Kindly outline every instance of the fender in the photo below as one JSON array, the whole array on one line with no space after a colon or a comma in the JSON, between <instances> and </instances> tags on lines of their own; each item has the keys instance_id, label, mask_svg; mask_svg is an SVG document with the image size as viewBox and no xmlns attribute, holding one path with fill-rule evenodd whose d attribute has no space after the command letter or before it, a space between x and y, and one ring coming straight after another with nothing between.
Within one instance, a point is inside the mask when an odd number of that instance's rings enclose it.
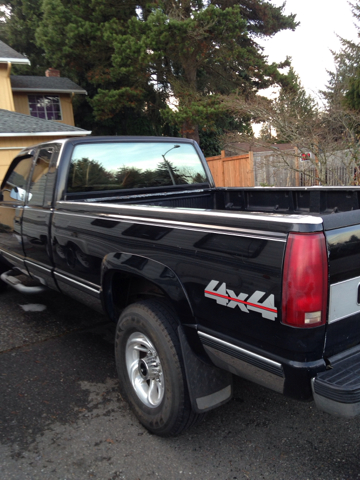
<instances>
[{"instance_id":1,"label":"fender","mask_svg":"<svg viewBox=\"0 0 360 480\"><path fill-rule=\"evenodd\" d=\"M102 265L102 295L103 307L110 317L117 320L115 311L111 311L112 285L113 274L121 272L125 275L145 279L158 287L171 301L180 320L178 331L185 371L192 409L198 413L203 413L225 403L232 398L232 375L216 367L210 362L195 332L195 323L192 308L185 289L180 280L172 269L161 263L142 256L125 253L110 253L104 259Z\"/></svg>"},{"instance_id":2,"label":"fender","mask_svg":"<svg viewBox=\"0 0 360 480\"><path fill-rule=\"evenodd\" d=\"M161 263L143 256L126 253L115 252L109 254L103 259L101 275L102 295L103 308L113 320L118 321L109 309L109 300L111 296L111 281L114 273L124 273L124 277L128 275L146 280L157 286L172 302L180 319L181 323L186 324L194 324L194 317L192 308L186 291L180 280L173 270Z\"/></svg>"}]
</instances>

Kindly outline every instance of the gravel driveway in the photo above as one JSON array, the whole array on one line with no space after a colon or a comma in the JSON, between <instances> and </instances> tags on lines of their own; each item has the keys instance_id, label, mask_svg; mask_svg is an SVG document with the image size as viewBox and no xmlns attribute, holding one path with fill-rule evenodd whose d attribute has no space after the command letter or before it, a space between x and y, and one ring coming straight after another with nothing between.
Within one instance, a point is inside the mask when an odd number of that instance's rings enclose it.
<instances>
[{"instance_id":1,"label":"gravel driveway","mask_svg":"<svg viewBox=\"0 0 360 480\"><path fill-rule=\"evenodd\" d=\"M360 419L350 420L332 417L315 409L314 403L298 403L241 379L235 379L234 399L226 405L208 414L203 423L176 438L164 439L149 434L136 420L119 394L113 355L113 327L105 318L70 299L53 292L29 297L9 289L0 299L0 378L0 480L45 480L119 479L134 480L157 479L222 479L292 479L360 479Z\"/></svg>"}]
</instances>

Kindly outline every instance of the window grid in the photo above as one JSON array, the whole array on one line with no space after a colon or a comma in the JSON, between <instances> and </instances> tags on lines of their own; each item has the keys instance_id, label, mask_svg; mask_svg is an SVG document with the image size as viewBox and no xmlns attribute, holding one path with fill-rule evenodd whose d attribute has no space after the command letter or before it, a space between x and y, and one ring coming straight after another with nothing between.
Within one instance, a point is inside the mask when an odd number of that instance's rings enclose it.
<instances>
[{"instance_id":1,"label":"window grid","mask_svg":"<svg viewBox=\"0 0 360 480\"><path fill-rule=\"evenodd\" d=\"M30 114L31 116L47 120L62 120L62 117L60 105L60 99L58 96L50 95L29 95L28 98L29 102Z\"/></svg>"}]
</instances>

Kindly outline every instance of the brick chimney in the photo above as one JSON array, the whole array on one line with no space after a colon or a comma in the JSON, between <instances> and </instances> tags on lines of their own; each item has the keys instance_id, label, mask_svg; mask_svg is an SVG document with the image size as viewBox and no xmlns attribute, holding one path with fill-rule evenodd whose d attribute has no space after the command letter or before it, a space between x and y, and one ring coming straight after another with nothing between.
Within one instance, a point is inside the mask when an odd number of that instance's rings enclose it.
<instances>
[{"instance_id":1,"label":"brick chimney","mask_svg":"<svg viewBox=\"0 0 360 480\"><path fill-rule=\"evenodd\" d=\"M45 75L47 77L60 77L60 71L56 69L52 68L50 68L46 70Z\"/></svg>"}]
</instances>

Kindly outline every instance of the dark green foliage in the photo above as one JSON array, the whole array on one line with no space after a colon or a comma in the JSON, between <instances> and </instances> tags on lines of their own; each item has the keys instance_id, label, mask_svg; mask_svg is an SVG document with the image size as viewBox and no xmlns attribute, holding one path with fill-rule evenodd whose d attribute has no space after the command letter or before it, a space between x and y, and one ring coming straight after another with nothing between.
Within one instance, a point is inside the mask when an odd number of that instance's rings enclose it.
<instances>
[{"instance_id":1,"label":"dark green foliage","mask_svg":"<svg viewBox=\"0 0 360 480\"><path fill-rule=\"evenodd\" d=\"M258 0L219 2L212 3L188 0L178 4L165 0L139 8L140 14L129 19L127 32L109 32L115 51L112 59L113 65L110 71L113 78L142 78L144 74L156 85L157 91L162 92L165 98L176 97L177 109L161 108L162 117L167 122L178 126L183 136L198 139L198 126L202 125L211 130L220 118L224 117L226 110L220 100L220 95L226 95L235 90L245 95L251 95L257 91L277 82L287 83L287 76L280 73L279 68L288 64L277 65L268 63L255 39L261 36L271 36L280 30L297 27L293 16L286 16L282 14L283 7L275 7L269 2ZM136 103L143 93L140 88L130 90L122 89L110 94L116 102L111 102L112 109L122 104ZM99 116L101 107L104 111L109 106L102 101L95 105Z\"/></svg>"},{"instance_id":2,"label":"dark green foliage","mask_svg":"<svg viewBox=\"0 0 360 480\"><path fill-rule=\"evenodd\" d=\"M20 53L28 57L31 63L31 66L13 66L13 73L25 75L44 75L46 69L52 66L45 57L43 48L37 42L35 36L36 30L40 23L42 17L41 8L41 0L0 0L0 6L2 8L0 12L0 39Z\"/></svg>"},{"instance_id":3,"label":"dark green foliage","mask_svg":"<svg viewBox=\"0 0 360 480\"><path fill-rule=\"evenodd\" d=\"M352 110L360 111L360 68L357 68L353 76L350 77L347 82L347 89L345 93L344 92L344 97L343 102L345 106Z\"/></svg>"},{"instance_id":4,"label":"dark green foliage","mask_svg":"<svg viewBox=\"0 0 360 480\"><path fill-rule=\"evenodd\" d=\"M252 131L250 124L250 115L244 115L238 116L239 120L228 112L223 116L218 118L215 123L211 128L201 127L199 129L199 133L201 148L205 156L208 157L219 155L224 148L223 139L228 132L235 132L243 134L250 134Z\"/></svg>"},{"instance_id":5,"label":"dark green foliage","mask_svg":"<svg viewBox=\"0 0 360 480\"><path fill-rule=\"evenodd\" d=\"M328 103L329 108L339 108L340 105L351 110L360 111L360 45L359 41L355 42L349 41L340 37L342 47L339 52L333 52L335 65L335 71L329 72L329 80L326 89L323 94ZM353 4L351 4L353 16L355 20L355 25L358 31L358 38L360 35L360 1L358 0Z\"/></svg>"},{"instance_id":6,"label":"dark green foliage","mask_svg":"<svg viewBox=\"0 0 360 480\"><path fill-rule=\"evenodd\" d=\"M158 104L161 100L144 76L135 80L126 75L115 79L111 73L114 46L112 42L112 33L127 32L127 23L136 13L136 2L110 2L106 0L89 3L81 0L74 3L66 0L42 0L43 20L37 30L36 38L38 43L43 46L47 57L51 59L61 71L87 90L89 96L85 99L78 99L74 106L76 125L92 130L94 135L152 135L161 134L163 122L160 118Z\"/></svg>"},{"instance_id":7,"label":"dark green foliage","mask_svg":"<svg viewBox=\"0 0 360 480\"><path fill-rule=\"evenodd\" d=\"M281 64L269 64L257 42L257 38L270 37L282 30L296 28L294 15L284 16L283 6L276 7L266 0L223 0L219 1L189 0L179 3L168 0L147 1L79 0L12 0L5 3L10 9L6 24L2 29L4 40L16 49L30 56L32 46L36 47L32 61L33 67L45 65L60 69L62 75L67 76L88 91L88 98L78 98L74 104L76 125L91 130L96 134L130 134L161 135L177 134L203 141L207 154L219 150L219 136L228 128L226 124L229 114L221 98L235 91L249 97L272 84L291 84L291 79L279 70L290 63L286 60ZM232 127L242 130L248 126L248 118L238 118ZM24 29L23 46L15 42L16 29ZM169 102L176 99L177 109L169 108Z\"/></svg>"}]
</instances>

